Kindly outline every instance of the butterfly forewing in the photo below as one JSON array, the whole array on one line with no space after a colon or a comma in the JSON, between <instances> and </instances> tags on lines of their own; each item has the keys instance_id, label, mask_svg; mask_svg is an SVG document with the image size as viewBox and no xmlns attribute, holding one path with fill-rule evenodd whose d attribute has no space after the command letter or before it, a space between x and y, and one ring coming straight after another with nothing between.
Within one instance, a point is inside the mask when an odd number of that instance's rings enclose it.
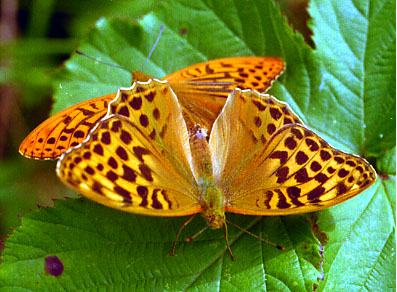
<instances>
[{"instance_id":1,"label":"butterfly forewing","mask_svg":"<svg viewBox=\"0 0 397 292\"><path fill-rule=\"evenodd\" d=\"M105 115L107 111L108 105L116 96L116 94L111 94L77 104L62 111L51 117L42 123L28 135L20 145L19 152L26 157L37 159L56 159L67 150L80 144L87 136L90 131Z\"/></svg>"},{"instance_id":2,"label":"butterfly forewing","mask_svg":"<svg viewBox=\"0 0 397 292\"><path fill-rule=\"evenodd\" d=\"M179 98L188 128L192 128L197 123L210 130L213 123L223 106L229 93L235 88L249 88L263 91L270 87L272 82L281 74L285 66L284 62L280 58L264 57L237 57L210 61L182 69L163 78L163 80L168 80L172 88ZM87 101L66 109L51 117L40 125L26 137L20 146L19 152L26 157L37 159L57 159L64 152L82 142L90 131L103 117L107 111L107 105L117 94L111 94ZM134 81L147 81L149 77L136 71L133 75Z\"/></svg>"},{"instance_id":3,"label":"butterfly forewing","mask_svg":"<svg viewBox=\"0 0 397 292\"><path fill-rule=\"evenodd\" d=\"M181 216L200 212L201 207L195 194L197 193L195 179L192 173L189 160L191 156L188 146L187 130L176 98L167 84L156 81L146 83L137 83L130 89L121 89L116 100L111 105L109 109L109 115L102 120L89 136L89 138L78 147L64 154L59 161L57 168L57 173L61 180L90 199L111 207L134 213L161 216Z\"/></svg>"}]
</instances>

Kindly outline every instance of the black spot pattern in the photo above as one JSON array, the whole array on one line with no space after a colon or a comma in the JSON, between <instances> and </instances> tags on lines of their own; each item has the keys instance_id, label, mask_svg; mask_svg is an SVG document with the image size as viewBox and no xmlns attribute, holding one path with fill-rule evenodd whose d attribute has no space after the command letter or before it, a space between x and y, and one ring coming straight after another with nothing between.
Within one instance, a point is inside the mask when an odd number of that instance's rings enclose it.
<instances>
[{"instance_id":1,"label":"black spot pattern","mask_svg":"<svg viewBox=\"0 0 397 292\"><path fill-rule=\"evenodd\" d=\"M148 197L148 191L147 187L143 186L139 186L137 187L137 191L138 195L142 198L142 200L139 206L146 207L148 204L147 195Z\"/></svg>"},{"instance_id":2,"label":"black spot pattern","mask_svg":"<svg viewBox=\"0 0 397 292\"><path fill-rule=\"evenodd\" d=\"M52 137L47 140L47 144L54 144L56 141L57 140L53 137Z\"/></svg>"},{"instance_id":3,"label":"black spot pattern","mask_svg":"<svg viewBox=\"0 0 397 292\"><path fill-rule=\"evenodd\" d=\"M96 144L93 149L93 152L101 156L103 156L104 152L103 148L101 144Z\"/></svg>"},{"instance_id":4,"label":"black spot pattern","mask_svg":"<svg viewBox=\"0 0 397 292\"><path fill-rule=\"evenodd\" d=\"M276 130L276 126L274 124L270 123L267 125L267 131L269 135L272 135Z\"/></svg>"},{"instance_id":5,"label":"black spot pattern","mask_svg":"<svg viewBox=\"0 0 397 292\"><path fill-rule=\"evenodd\" d=\"M295 139L291 137L287 137L289 138L285 139L285 146L291 150L295 149L297 145L297 143Z\"/></svg>"},{"instance_id":6,"label":"black spot pattern","mask_svg":"<svg viewBox=\"0 0 397 292\"><path fill-rule=\"evenodd\" d=\"M313 161L310 166L311 170L316 172L320 170L321 170L322 166L321 168L321 164L316 161Z\"/></svg>"},{"instance_id":7,"label":"black spot pattern","mask_svg":"<svg viewBox=\"0 0 397 292\"><path fill-rule=\"evenodd\" d=\"M308 161L309 157L302 151L298 151L298 152L295 159L297 164L299 165L303 165L304 164Z\"/></svg>"},{"instance_id":8,"label":"black spot pattern","mask_svg":"<svg viewBox=\"0 0 397 292\"><path fill-rule=\"evenodd\" d=\"M79 130L75 131L77 132L74 132L73 136L76 138L83 138L85 137L85 133L83 131Z\"/></svg>"},{"instance_id":9,"label":"black spot pattern","mask_svg":"<svg viewBox=\"0 0 397 292\"><path fill-rule=\"evenodd\" d=\"M128 104L135 110L140 110L142 106L142 98L140 97L134 97L132 101Z\"/></svg>"},{"instance_id":10,"label":"black spot pattern","mask_svg":"<svg viewBox=\"0 0 397 292\"><path fill-rule=\"evenodd\" d=\"M287 160L288 156L288 155L287 151L276 151L272 153L269 157L269 158L276 159L280 159L280 164L285 164Z\"/></svg>"}]
</instances>

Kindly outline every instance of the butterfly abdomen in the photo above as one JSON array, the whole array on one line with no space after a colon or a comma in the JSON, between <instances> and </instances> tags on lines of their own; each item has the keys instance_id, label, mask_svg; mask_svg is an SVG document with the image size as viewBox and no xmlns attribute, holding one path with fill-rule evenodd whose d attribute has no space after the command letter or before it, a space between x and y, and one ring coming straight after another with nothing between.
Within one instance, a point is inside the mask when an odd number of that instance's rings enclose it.
<instances>
[{"instance_id":1,"label":"butterfly abdomen","mask_svg":"<svg viewBox=\"0 0 397 292\"><path fill-rule=\"evenodd\" d=\"M201 193L199 194L200 202L203 210L202 214L211 228L218 229L222 227L225 221L225 216L223 199L223 195L221 190L215 183L213 176L211 157L209 146L207 140L207 134L198 124L189 131L189 141L192 157L193 170Z\"/></svg>"}]
</instances>

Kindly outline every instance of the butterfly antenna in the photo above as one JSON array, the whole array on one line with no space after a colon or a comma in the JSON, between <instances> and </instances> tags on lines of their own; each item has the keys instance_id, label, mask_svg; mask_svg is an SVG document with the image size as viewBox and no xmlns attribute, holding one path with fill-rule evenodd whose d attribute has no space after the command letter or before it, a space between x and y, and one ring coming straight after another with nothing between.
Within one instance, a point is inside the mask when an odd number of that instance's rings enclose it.
<instances>
[{"instance_id":1,"label":"butterfly antenna","mask_svg":"<svg viewBox=\"0 0 397 292\"><path fill-rule=\"evenodd\" d=\"M84 53L78 50L75 51L75 52L80 55L84 56L98 63L110 66L116 68L124 70L128 72L129 73L131 73L132 72L124 67L110 63L103 61L99 60Z\"/></svg>"},{"instance_id":2,"label":"butterfly antenna","mask_svg":"<svg viewBox=\"0 0 397 292\"><path fill-rule=\"evenodd\" d=\"M266 240L258 236L243 228L228 220L225 221L229 224L230 224L238 229L251 236L259 240L276 248L283 251L285 250L285 247L278 245L272 242Z\"/></svg>"},{"instance_id":3,"label":"butterfly antenna","mask_svg":"<svg viewBox=\"0 0 397 292\"><path fill-rule=\"evenodd\" d=\"M176 237L173 247L172 252L168 255L170 256L174 256L175 254L176 245L178 241L180 235L182 231L191 221L195 216L197 214L193 214L188 220L184 222L184 223L179 230Z\"/></svg>"},{"instance_id":4,"label":"butterfly antenna","mask_svg":"<svg viewBox=\"0 0 397 292\"><path fill-rule=\"evenodd\" d=\"M144 68L150 58L156 47L159 41L161 36L164 29L164 25L162 25L156 41L153 46L149 54L142 67L142 70L140 71L144 72Z\"/></svg>"}]
</instances>

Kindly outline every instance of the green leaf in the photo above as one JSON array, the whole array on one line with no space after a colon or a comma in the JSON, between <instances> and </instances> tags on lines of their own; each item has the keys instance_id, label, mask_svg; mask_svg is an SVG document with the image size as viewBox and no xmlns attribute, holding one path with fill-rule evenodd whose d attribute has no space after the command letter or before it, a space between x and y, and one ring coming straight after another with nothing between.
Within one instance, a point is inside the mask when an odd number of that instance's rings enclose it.
<instances>
[{"instance_id":1,"label":"green leaf","mask_svg":"<svg viewBox=\"0 0 397 292\"><path fill-rule=\"evenodd\" d=\"M20 221L17 214L22 214L30 208L37 208L36 205L47 205L53 202L49 199L58 197L54 193L64 194L61 197L74 195L73 191L60 184L58 179L53 175L54 171L55 163L39 164L20 157L16 159L11 159L2 161L0 168L0 237L4 238L7 234L11 233L9 227L15 227L19 225Z\"/></svg>"},{"instance_id":2,"label":"green leaf","mask_svg":"<svg viewBox=\"0 0 397 292\"><path fill-rule=\"evenodd\" d=\"M55 208L42 209L23 218L21 227L17 229L7 242L7 247L2 254L3 262L0 272L0 291L20 291L24 288L29 291L60 291L65 287L71 290L91 291L103 287L117 291L130 291L199 290L204 287L229 291L228 286L241 290L247 289L253 291L266 284L263 271L268 275L268 287L284 285L303 291L305 277L316 278L310 270L309 256L304 256L313 241L307 221L300 216L274 217L265 219L242 216L230 216L229 219L258 234L281 234L288 251L280 251L232 228L229 231L229 238L236 261L232 262L225 246L224 232L220 230L207 232L191 243L178 242L175 256L169 256L176 234L186 218L157 218L140 216L121 212L101 206L86 199L57 201ZM46 273L45 258L56 255L64 267L62 274L56 277ZM204 220L194 220L183 232L183 236L188 236L205 226ZM295 238L289 238L290 230L294 230ZM294 273L298 277L290 277Z\"/></svg>"},{"instance_id":3,"label":"green leaf","mask_svg":"<svg viewBox=\"0 0 397 292\"><path fill-rule=\"evenodd\" d=\"M378 160L377 161L377 167L380 174L391 175L396 175L396 149L395 147L390 150L386 152L384 156Z\"/></svg>"},{"instance_id":4,"label":"green leaf","mask_svg":"<svg viewBox=\"0 0 397 292\"><path fill-rule=\"evenodd\" d=\"M339 139L343 139L356 153L379 157L388 149L392 148L395 144L396 138L396 94L395 90L396 70L396 47L395 18L396 2L389 0L372 0L368 1L350 0L341 2L335 1L318 1L310 1L309 11L313 19L314 40L317 48L316 54L323 63L323 69L320 89L313 110L322 113L316 117L322 120L317 122L323 128L332 126Z\"/></svg>"},{"instance_id":5,"label":"green leaf","mask_svg":"<svg viewBox=\"0 0 397 292\"><path fill-rule=\"evenodd\" d=\"M382 177L368 190L345 203L311 215L260 218L228 214L228 219L256 234L284 246L287 250L282 252L229 226L229 238L236 261L232 262L226 248L223 230L207 231L191 243L178 243L175 257L167 257L179 229L187 218L154 218L128 214L103 207L86 200L68 200L23 218L22 224L7 241L0 268L0 291L63 291L67 290L142 291L221 291L314 291L352 291L376 288L384 292L395 284L395 198L395 178L387 180ZM202 61L223 57L246 55L280 55L287 63L287 70L271 90L276 97L286 101L305 122L328 141L345 151L381 157L396 144L391 140L395 133L393 93L385 89L391 81L390 68L395 68L395 55L391 51L395 37L395 28L388 19L384 7L390 7L389 2L373 1L367 3L376 10L342 9L335 1L311 1L311 10L316 51L304 44L302 37L293 33L272 1L175 1L161 2L156 10L136 23L127 19L101 19L80 44L79 50L100 60L125 67L126 71L100 64L76 54L56 74L54 84L56 90L54 112L84 100L115 92L131 84L131 71L141 68L156 38L161 25L166 25L160 42L145 68L146 73L160 78L177 70ZM47 274L45 267L45 258L56 255L64 266L63 273L57 277ZM356 29L342 23L347 19L363 19L366 26L364 44ZM204 226L204 221L196 219L182 232L182 238L190 237ZM383 29L384 46L374 47L368 35ZM381 104L391 111L371 110L373 103ZM329 242L322 247L316 237L324 239L328 234ZM366 57L352 58L356 49ZM379 133L384 135L381 144L374 139ZM372 49L379 56L386 56L375 62ZM376 86L378 79L385 83L380 88ZM327 11L332 22L324 21ZM339 46L337 40L346 40ZM392 168L384 167L387 174Z\"/></svg>"}]
</instances>

